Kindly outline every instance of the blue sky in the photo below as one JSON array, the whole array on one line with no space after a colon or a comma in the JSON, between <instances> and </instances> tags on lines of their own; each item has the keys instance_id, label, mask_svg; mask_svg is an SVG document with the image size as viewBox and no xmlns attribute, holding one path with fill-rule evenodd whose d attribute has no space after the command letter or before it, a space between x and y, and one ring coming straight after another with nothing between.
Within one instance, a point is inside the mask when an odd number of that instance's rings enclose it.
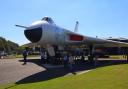
<instances>
[{"instance_id":1,"label":"blue sky","mask_svg":"<svg viewBox=\"0 0 128 89\"><path fill-rule=\"evenodd\" d=\"M33 21L39 20L45 16L50 16L54 21L57 25L61 26L70 30L74 30L75 21L79 20L79 31L78 33L89 36L96 37L94 36L103 37L123 37L128 38L128 0L1 0L0 5L0 36L4 37L9 40L13 41L21 45L25 43L30 42L25 38L24 33L24 29L15 27L14 25L17 24L25 25L26 26L30 25Z\"/></svg>"}]
</instances>

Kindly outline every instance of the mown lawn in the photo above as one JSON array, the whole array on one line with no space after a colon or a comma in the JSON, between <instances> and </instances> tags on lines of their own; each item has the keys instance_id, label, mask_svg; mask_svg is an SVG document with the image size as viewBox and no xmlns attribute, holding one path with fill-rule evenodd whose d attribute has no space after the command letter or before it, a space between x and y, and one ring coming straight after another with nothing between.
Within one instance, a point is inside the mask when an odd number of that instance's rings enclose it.
<instances>
[{"instance_id":1,"label":"mown lawn","mask_svg":"<svg viewBox=\"0 0 128 89\"><path fill-rule=\"evenodd\" d=\"M128 89L128 64L122 64L118 65L115 65L103 67L101 67L94 69L91 71L87 73L79 75L73 75L57 78L46 81L38 82L34 83L20 84L19 85L14 83L10 84L2 85L1 84L0 89Z\"/></svg>"},{"instance_id":2,"label":"mown lawn","mask_svg":"<svg viewBox=\"0 0 128 89\"><path fill-rule=\"evenodd\" d=\"M123 57L125 56L124 55L110 55L109 58L116 59L127 59Z\"/></svg>"}]
</instances>

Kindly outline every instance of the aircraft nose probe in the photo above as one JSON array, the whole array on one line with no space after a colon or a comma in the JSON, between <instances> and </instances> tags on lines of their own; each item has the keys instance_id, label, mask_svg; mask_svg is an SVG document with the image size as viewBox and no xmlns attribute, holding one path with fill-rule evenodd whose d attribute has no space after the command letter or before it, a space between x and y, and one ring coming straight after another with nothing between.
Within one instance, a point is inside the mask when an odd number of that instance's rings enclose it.
<instances>
[{"instance_id":1,"label":"aircraft nose probe","mask_svg":"<svg viewBox=\"0 0 128 89\"><path fill-rule=\"evenodd\" d=\"M16 27L27 28L28 28L28 27L20 25L15 25Z\"/></svg>"}]
</instances>

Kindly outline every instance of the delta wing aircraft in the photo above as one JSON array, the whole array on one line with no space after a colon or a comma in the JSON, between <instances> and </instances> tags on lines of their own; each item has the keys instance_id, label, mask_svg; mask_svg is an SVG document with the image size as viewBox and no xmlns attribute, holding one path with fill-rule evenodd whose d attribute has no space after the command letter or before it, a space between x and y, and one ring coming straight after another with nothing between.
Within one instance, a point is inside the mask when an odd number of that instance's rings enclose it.
<instances>
[{"instance_id":1,"label":"delta wing aircraft","mask_svg":"<svg viewBox=\"0 0 128 89\"><path fill-rule=\"evenodd\" d=\"M56 25L53 20L49 17L45 17L43 18L39 21L37 21L33 23L29 26L28 27L19 25L15 25L19 27L25 28L24 33L27 39L33 43L35 43L41 46L48 45L52 46L53 45L61 46L70 45L88 45L86 46L90 49L90 53L92 51L94 47L98 45L109 46L120 46L120 47L124 46L128 46L128 44L124 42L113 41L104 39L101 39L93 37L86 36L76 33L78 29L78 24L79 24L77 20L75 27L74 32L61 27Z\"/></svg>"}]
</instances>

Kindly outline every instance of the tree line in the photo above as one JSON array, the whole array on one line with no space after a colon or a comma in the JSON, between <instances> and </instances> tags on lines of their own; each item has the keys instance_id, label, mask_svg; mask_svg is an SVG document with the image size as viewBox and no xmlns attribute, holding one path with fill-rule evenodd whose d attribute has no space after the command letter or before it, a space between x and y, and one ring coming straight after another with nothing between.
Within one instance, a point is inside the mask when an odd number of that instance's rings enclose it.
<instances>
[{"instance_id":1,"label":"tree line","mask_svg":"<svg viewBox=\"0 0 128 89\"><path fill-rule=\"evenodd\" d=\"M0 37L0 51L3 51L7 53L17 52L18 48L19 50L19 45L16 43L9 40L4 39L6 38Z\"/></svg>"}]
</instances>

